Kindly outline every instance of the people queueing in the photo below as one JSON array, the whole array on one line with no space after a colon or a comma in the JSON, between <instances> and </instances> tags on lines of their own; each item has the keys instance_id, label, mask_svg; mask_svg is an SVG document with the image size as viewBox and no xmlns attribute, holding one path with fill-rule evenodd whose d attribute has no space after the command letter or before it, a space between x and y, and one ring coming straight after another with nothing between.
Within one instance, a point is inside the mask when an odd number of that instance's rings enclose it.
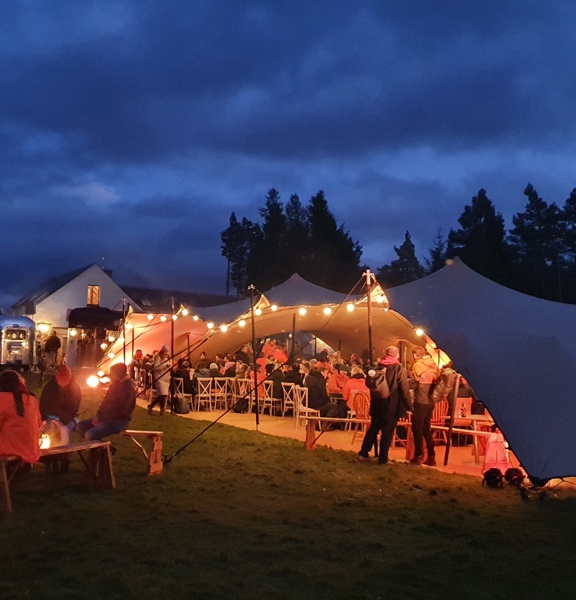
<instances>
[{"instance_id":1,"label":"people queueing","mask_svg":"<svg viewBox=\"0 0 576 600\"><path fill-rule=\"evenodd\" d=\"M28 391L25 381L18 372L11 370L6 370L0 373L0 455L17 456L25 463L33 463L38 461L40 457L40 448L39 444L41 421L38 399Z\"/></svg>"},{"instance_id":2,"label":"people queueing","mask_svg":"<svg viewBox=\"0 0 576 600\"><path fill-rule=\"evenodd\" d=\"M153 376L153 386L156 392L156 396L148 406L147 409L149 414L153 415L153 408L158 404L160 409L160 416L164 416L167 401L170 391L172 363L170 359L170 353L167 345L162 345L154 360L154 365L152 370Z\"/></svg>"},{"instance_id":3,"label":"people queueing","mask_svg":"<svg viewBox=\"0 0 576 600\"><path fill-rule=\"evenodd\" d=\"M130 423L136 402L136 390L133 382L128 373L127 366L123 363L116 363L110 367L110 376L111 382L94 418L84 420L79 422L76 427L76 431L83 435L86 440L100 440L105 437L125 431Z\"/></svg>"},{"instance_id":4,"label":"people queueing","mask_svg":"<svg viewBox=\"0 0 576 600\"><path fill-rule=\"evenodd\" d=\"M412 416L412 427L415 453L410 462L415 465L421 465L436 466L435 450L431 426L431 420L434 408L434 401L430 396L431 387L438 375L438 369L432 357L428 355L423 347L419 346L414 349L413 354L415 360L412 366L412 376L415 384L414 393L414 412ZM428 456L424 462L424 442L425 440Z\"/></svg>"},{"instance_id":5,"label":"people queueing","mask_svg":"<svg viewBox=\"0 0 576 600\"><path fill-rule=\"evenodd\" d=\"M387 464L389 451L399 418L405 418L408 411L413 411L413 408L406 369L399 362L399 349L395 346L389 346L385 352L385 356L379 361L380 373L376 372L367 382L370 392L370 425L365 434L358 457L361 462L370 462L369 453L376 443L379 431L381 432L378 461L379 464ZM383 397L377 386L378 375L385 377L389 393L389 397Z\"/></svg>"},{"instance_id":6,"label":"people queueing","mask_svg":"<svg viewBox=\"0 0 576 600\"><path fill-rule=\"evenodd\" d=\"M40 400L40 408L42 419L46 421L48 419L59 421L66 429L68 433L72 432L76 424L82 395L80 387L73 377L72 372L67 365L62 364L58 366L54 375L45 385L41 393Z\"/></svg>"},{"instance_id":7,"label":"people queueing","mask_svg":"<svg viewBox=\"0 0 576 600\"><path fill-rule=\"evenodd\" d=\"M61 347L61 341L57 334L55 330L52 330L50 334L46 340L44 347L44 351L50 367L56 366L58 357L58 353Z\"/></svg>"}]
</instances>

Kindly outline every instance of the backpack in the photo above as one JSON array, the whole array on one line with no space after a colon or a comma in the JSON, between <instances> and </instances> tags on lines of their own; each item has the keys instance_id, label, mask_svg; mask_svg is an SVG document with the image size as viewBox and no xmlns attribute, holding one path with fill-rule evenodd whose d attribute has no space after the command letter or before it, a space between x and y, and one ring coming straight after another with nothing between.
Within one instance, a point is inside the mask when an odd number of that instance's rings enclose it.
<instances>
[{"instance_id":1,"label":"backpack","mask_svg":"<svg viewBox=\"0 0 576 600\"><path fill-rule=\"evenodd\" d=\"M456 372L450 368L444 368L441 372L439 376L430 389L429 396L434 403L437 403L444 399L450 392L453 389L456 378Z\"/></svg>"},{"instance_id":2,"label":"backpack","mask_svg":"<svg viewBox=\"0 0 576 600\"><path fill-rule=\"evenodd\" d=\"M503 484L504 476L499 468L490 468L484 473L483 484L491 488L503 487L504 483Z\"/></svg>"},{"instance_id":3,"label":"backpack","mask_svg":"<svg viewBox=\"0 0 576 600\"><path fill-rule=\"evenodd\" d=\"M186 399L180 396L176 396L173 400L173 412L177 414L189 414L189 407L188 403Z\"/></svg>"},{"instance_id":4,"label":"backpack","mask_svg":"<svg viewBox=\"0 0 576 600\"><path fill-rule=\"evenodd\" d=\"M381 373L375 380L375 388L378 393L382 399L386 399L390 397L390 389L386 377L386 370L387 369L383 368Z\"/></svg>"}]
</instances>

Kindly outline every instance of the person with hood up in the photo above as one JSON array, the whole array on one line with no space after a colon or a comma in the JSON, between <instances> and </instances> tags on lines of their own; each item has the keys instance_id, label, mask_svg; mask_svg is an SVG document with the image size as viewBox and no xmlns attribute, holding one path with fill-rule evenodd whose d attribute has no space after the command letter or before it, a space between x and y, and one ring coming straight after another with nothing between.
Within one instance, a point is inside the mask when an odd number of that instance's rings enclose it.
<instances>
[{"instance_id":1,"label":"person with hood up","mask_svg":"<svg viewBox=\"0 0 576 600\"><path fill-rule=\"evenodd\" d=\"M384 357L378 362L388 385L390 395L385 399L376 388L378 373L370 371L369 375L373 374L367 382L371 397L370 406L371 423L364 437L358 458L362 462L370 462L369 452L376 443L378 434L381 430L378 464L384 464L388 463L388 455L396 426L399 418L405 418L407 411L413 410L407 374L399 361L399 349L395 346L389 346Z\"/></svg>"},{"instance_id":2,"label":"person with hood up","mask_svg":"<svg viewBox=\"0 0 576 600\"><path fill-rule=\"evenodd\" d=\"M416 465L423 465L423 444L425 440L428 454L425 464L431 466L436 466L434 442L431 427L431 420L434 408L434 402L430 395L431 386L438 376L438 368L432 357L428 355L424 347L418 346L412 351L415 361L412 366L413 379L415 383L414 396L414 411L412 419L412 428L414 439L415 454L410 463Z\"/></svg>"}]
</instances>

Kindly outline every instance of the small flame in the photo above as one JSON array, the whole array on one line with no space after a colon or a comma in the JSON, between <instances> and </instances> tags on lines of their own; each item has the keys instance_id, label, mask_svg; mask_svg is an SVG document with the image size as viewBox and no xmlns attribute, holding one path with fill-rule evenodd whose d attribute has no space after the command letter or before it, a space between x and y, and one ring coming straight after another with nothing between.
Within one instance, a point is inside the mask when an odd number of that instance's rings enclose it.
<instances>
[{"instance_id":1,"label":"small flame","mask_svg":"<svg viewBox=\"0 0 576 600\"><path fill-rule=\"evenodd\" d=\"M49 435L45 434L41 434L40 437L39 443L40 449L45 449L50 448L51 444L51 441Z\"/></svg>"}]
</instances>

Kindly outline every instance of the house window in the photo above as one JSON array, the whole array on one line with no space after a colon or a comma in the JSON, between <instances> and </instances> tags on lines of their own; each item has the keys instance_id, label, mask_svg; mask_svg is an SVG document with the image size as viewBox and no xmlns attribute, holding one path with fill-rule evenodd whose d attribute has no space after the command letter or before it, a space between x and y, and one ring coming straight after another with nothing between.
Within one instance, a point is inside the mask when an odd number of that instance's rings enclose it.
<instances>
[{"instance_id":1,"label":"house window","mask_svg":"<svg viewBox=\"0 0 576 600\"><path fill-rule=\"evenodd\" d=\"M98 306L100 299L100 287L97 285L88 285L87 294L87 305L93 305Z\"/></svg>"}]
</instances>

